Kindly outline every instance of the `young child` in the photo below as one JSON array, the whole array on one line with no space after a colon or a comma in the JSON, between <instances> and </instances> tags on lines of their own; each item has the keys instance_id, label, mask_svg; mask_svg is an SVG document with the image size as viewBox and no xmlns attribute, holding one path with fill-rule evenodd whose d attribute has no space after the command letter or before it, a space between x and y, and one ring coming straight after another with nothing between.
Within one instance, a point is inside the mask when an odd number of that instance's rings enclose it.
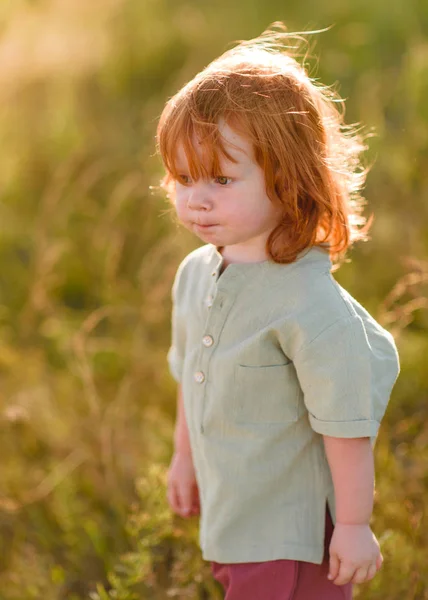
<instances>
[{"instance_id":1,"label":"young child","mask_svg":"<svg viewBox=\"0 0 428 600\"><path fill-rule=\"evenodd\" d=\"M291 36L279 22L255 39L243 42L216 59L167 102L158 124L157 143L167 173L161 183L168 192L179 221L205 243L180 262L173 286L172 342L168 355L170 370L178 385L178 408L174 452L168 474L168 500L173 510L183 516L200 514L200 542L203 558L210 562L213 575L224 587L227 600L331 600L352 598L352 585L372 579L383 562L379 544L370 527L374 489L373 445L399 370L399 359L393 337L331 276L354 241L366 239L370 223L361 215L364 202L360 194L367 172L361 169L359 157L365 147L355 128L345 127L334 92L314 82L289 51Z\"/></svg>"}]
</instances>

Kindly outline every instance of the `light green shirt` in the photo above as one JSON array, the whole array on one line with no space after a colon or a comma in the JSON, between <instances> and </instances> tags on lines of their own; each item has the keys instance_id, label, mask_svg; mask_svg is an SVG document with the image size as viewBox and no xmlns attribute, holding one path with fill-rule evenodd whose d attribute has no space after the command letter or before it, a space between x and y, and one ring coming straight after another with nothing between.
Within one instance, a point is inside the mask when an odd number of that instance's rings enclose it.
<instances>
[{"instance_id":1,"label":"light green shirt","mask_svg":"<svg viewBox=\"0 0 428 600\"><path fill-rule=\"evenodd\" d=\"M294 264L282 265L271 261L231 264L219 275L224 258L213 244L207 244L190 253L179 265L173 286L172 343L167 356L171 373L182 385L185 412L201 504L200 544L204 560L230 563L293 559L321 564L323 558L326 501L335 524L335 502L333 484L321 435L346 438L370 437L373 445L394 384L399 373L399 359L393 337L332 277L330 257L324 249L314 247L299 254Z\"/></svg>"}]
</instances>

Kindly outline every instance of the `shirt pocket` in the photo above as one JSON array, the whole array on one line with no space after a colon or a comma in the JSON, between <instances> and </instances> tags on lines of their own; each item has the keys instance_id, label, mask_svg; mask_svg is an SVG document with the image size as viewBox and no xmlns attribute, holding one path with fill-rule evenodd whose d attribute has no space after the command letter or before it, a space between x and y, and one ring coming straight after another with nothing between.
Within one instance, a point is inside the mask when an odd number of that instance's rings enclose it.
<instances>
[{"instance_id":1,"label":"shirt pocket","mask_svg":"<svg viewBox=\"0 0 428 600\"><path fill-rule=\"evenodd\" d=\"M251 366L239 364L235 366L235 398L234 415L236 423L250 423L259 424L292 422L298 420L299 394L300 390L293 362L283 364L279 364L259 366Z\"/></svg>"}]
</instances>

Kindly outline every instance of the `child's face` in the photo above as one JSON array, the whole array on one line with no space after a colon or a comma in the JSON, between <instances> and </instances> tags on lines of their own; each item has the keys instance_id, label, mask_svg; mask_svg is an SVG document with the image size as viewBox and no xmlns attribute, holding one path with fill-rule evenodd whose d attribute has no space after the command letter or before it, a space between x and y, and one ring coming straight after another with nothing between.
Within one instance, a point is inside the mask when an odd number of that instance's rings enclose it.
<instances>
[{"instance_id":1,"label":"child's face","mask_svg":"<svg viewBox=\"0 0 428 600\"><path fill-rule=\"evenodd\" d=\"M277 224L279 219L279 211L272 203L266 194L264 172L254 160L251 144L222 121L219 128L224 139L227 150L239 163L234 163L221 157L222 176L215 179L192 181L183 147L178 145L177 158L177 166L186 185L176 180L176 209L178 218L182 224L205 242L209 242L217 246L233 246L230 251L237 260L248 258L258 260L265 258L265 246L268 235ZM194 147L199 156L197 139ZM231 141L238 149L229 145Z\"/></svg>"}]
</instances>

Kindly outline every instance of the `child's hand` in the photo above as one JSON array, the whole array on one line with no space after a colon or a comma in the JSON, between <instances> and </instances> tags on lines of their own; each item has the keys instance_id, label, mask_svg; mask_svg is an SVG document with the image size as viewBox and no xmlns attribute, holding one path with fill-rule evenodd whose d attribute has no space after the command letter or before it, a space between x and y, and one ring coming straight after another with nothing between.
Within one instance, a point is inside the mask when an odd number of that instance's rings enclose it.
<instances>
[{"instance_id":1,"label":"child's hand","mask_svg":"<svg viewBox=\"0 0 428 600\"><path fill-rule=\"evenodd\" d=\"M200 514L200 507L199 494L191 454L184 453L174 453L168 473L167 482L167 499L172 510L183 517L187 517Z\"/></svg>"},{"instance_id":2,"label":"child's hand","mask_svg":"<svg viewBox=\"0 0 428 600\"><path fill-rule=\"evenodd\" d=\"M343 585L349 582L358 584L371 580L382 565L383 559L378 541L371 530L369 524L344 524L336 523L332 536L329 548L330 556L329 574L328 577L335 585Z\"/></svg>"}]
</instances>

